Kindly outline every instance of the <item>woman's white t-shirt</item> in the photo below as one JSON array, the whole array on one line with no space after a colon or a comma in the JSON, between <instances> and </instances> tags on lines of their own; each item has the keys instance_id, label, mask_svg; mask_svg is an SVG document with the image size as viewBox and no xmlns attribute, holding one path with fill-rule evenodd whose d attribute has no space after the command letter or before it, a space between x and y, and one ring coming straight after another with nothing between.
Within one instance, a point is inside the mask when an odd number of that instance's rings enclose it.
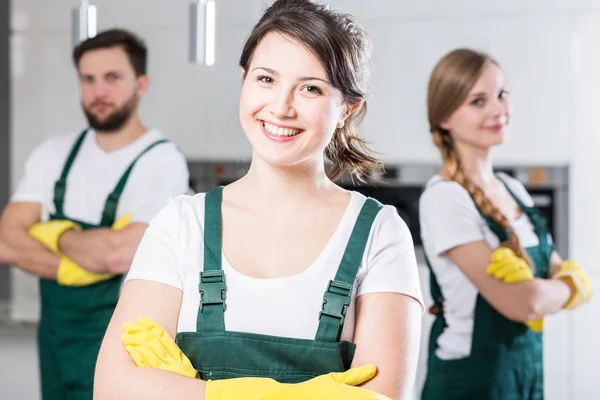
<instances>
[{"instance_id":1,"label":"woman's white t-shirt","mask_svg":"<svg viewBox=\"0 0 600 400\"><path fill-rule=\"evenodd\" d=\"M69 218L93 224L100 223L106 200L132 162L151 144L165 138L158 130L150 130L131 143L119 149L107 153L98 146L95 131L90 129L84 139L67 178L67 189L64 200L64 212ZM126 214L131 214L131 222L148 223L167 203L169 199L187 192L189 188L189 174L185 156L172 141L155 146L139 159L132 170L118 203L116 214L116 219ZM80 133L74 132L64 135L54 136L46 140L32 152L26 164L25 173L12 197L10 202L31 202L40 203L42 207L41 221L47 221L50 215L56 212L54 202L54 185L60 177L67 159Z\"/></svg>"},{"instance_id":2,"label":"woman's white t-shirt","mask_svg":"<svg viewBox=\"0 0 600 400\"><path fill-rule=\"evenodd\" d=\"M222 262L227 288L225 319L225 330L314 340L317 331L323 296L330 280L334 278L355 222L366 197L356 192L351 192L351 199L338 227L323 251L310 267L301 273L287 277L271 279L251 278L236 271L229 263L223 253ZM192 196L180 196L171 201L151 222L138 249L126 280L143 279L170 285L184 291L177 328L178 332L195 331L199 301L198 283L200 273L203 269L203 234L205 193ZM354 334L356 297L364 294L382 292L400 293L414 298L423 306L416 261L412 238L406 225L392 206L384 206L377 216L371 229L366 249L354 285L351 303L346 315L342 340L352 340Z\"/></svg>"},{"instance_id":3,"label":"woman's white t-shirt","mask_svg":"<svg viewBox=\"0 0 600 400\"><path fill-rule=\"evenodd\" d=\"M477 241L485 241L492 250L499 246L499 241L479 212L469 193L459 183L443 180L442 176L436 175L428 182L420 200L419 210L422 241L425 253L439 285L444 299L444 315L447 326L438 339L436 355L441 359L458 359L470 356L473 332L475 308L478 290L460 269L445 253L455 247ZM517 219L510 222L523 247L537 246L539 242L532 225L524 213ZM527 206L533 206L533 200L523 185L517 180L505 174L498 174L515 195Z\"/></svg>"}]
</instances>

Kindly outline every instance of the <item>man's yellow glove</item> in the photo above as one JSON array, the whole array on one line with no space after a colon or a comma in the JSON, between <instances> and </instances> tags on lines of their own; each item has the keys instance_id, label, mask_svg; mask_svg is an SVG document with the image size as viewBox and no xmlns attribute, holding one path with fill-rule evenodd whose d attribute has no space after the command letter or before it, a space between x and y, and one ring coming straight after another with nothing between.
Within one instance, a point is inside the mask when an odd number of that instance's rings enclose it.
<instances>
[{"instance_id":1,"label":"man's yellow glove","mask_svg":"<svg viewBox=\"0 0 600 400\"><path fill-rule=\"evenodd\" d=\"M123 327L124 332L121 336L121 341L137 366L142 367L157 368L173 372L193 378L198 378L198 373L193 367L190 361L167 332L157 323L147 318L142 318L137 319L137 323L125 323Z\"/></svg>"},{"instance_id":2,"label":"man's yellow glove","mask_svg":"<svg viewBox=\"0 0 600 400\"><path fill-rule=\"evenodd\" d=\"M54 220L42 223L38 223L32 226L29 231L30 236L36 239L61 258L57 273L57 281L60 285L67 286L86 286L110 279L115 276L112 274L99 274L93 273L81 267L69 258L61 253L58 248L58 242L60 235L70 229L82 229L79 225L71 221L65 220ZM113 224L112 229L116 231L122 230L128 225L131 218L130 214L125 214Z\"/></svg>"},{"instance_id":3,"label":"man's yellow glove","mask_svg":"<svg viewBox=\"0 0 600 400\"><path fill-rule=\"evenodd\" d=\"M124 229L129 225L131 218L131 214L125 214L122 216L114 222L111 228L112 230L116 231L120 231Z\"/></svg>"},{"instance_id":4,"label":"man's yellow glove","mask_svg":"<svg viewBox=\"0 0 600 400\"><path fill-rule=\"evenodd\" d=\"M517 256L512 249L502 247L498 247L492 254L490 263L487 270L488 274L509 284L532 280L535 278L529 266L523 258ZM543 331L543 318L524 323L533 331L538 333Z\"/></svg>"},{"instance_id":5,"label":"man's yellow glove","mask_svg":"<svg viewBox=\"0 0 600 400\"><path fill-rule=\"evenodd\" d=\"M109 273L101 274L93 273L81 267L69 258L66 256L62 256L57 273L57 281L59 285L75 287L88 286L94 284L113 278L115 276Z\"/></svg>"},{"instance_id":6,"label":"man's yellow glove","mask_svg":"<svg viewBox=\"0 0 600 400\"><path fill-rule=\"evenodd\" d=\"M377 370L375 366L371 364L358 368L354 368L342 373L332 373L320 376L308 381L296 384L283 384L268 378L239 378L214 381L207 381L205 400L234 400L243 399L248 400L277 399L294 400L307 399L318 400L322 399L333 400L339 399L354 400L390 400L386 397L362 388L356 387L374 377ZM123 327L122 341L135 364L140 367L159 368L197 379L198 374L189 360L166 331L157 323L146 318L139 318L136 323L125 323Z\"/></svg>"},{"instance_id":7,"label":"man's yellow glove","mask_svg":"<svg viewBox=\"0 0 600 400\"><path fill-rule=\"evenodd\" d=\"M590 300L592 293L592 288L590 278L584 269L577 263L571 260L566 260L561 265L560 269L553 277L553 279L563 279L568 283L572 290L572 294L570 298L563 307L565 309L572 309L576 308Z\"/></svg>"},{"instance_id":8,"label":"man's yellow glove","mask_svg":"<svg viewBox=\"0 0 600 400\"><path fill-rule=\"evenodd\" d=\"M81 230L80 225L72 221L66 220L50 220L52 221L43 222L34 224L29 230L29 235L43 244L47 248L55 254L60 255L59 253L58 242L61 235L68 230L72 229Z\"/></svg>"}]
</instances>

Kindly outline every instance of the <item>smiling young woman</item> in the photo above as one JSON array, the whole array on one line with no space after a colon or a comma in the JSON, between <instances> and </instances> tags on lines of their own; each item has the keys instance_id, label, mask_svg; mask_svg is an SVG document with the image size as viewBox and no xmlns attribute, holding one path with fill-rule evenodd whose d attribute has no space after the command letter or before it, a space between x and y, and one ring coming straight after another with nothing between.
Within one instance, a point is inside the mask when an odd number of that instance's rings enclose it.
<instances>
[{"instance_id":1,"label":"smiling young woman","mask_svg":"<svg viewBox=\"0 0 600 400\"><path fill-rule=\"evenodd\" d=\"M405 398L412 391L418 357L422 302L411 233L394 208L337 186L333 180L346 171L363 178L379 166L358 135L357 126L366 110L370 44L365 32L352 17L308 0L278 0L265 12L244 46L240 60L242 84L239 112L241 125L254 151L248 173L236 182L209 192L176 198L156 217L144 236L101 351L96 382L96 398L193 399L246 399L263 398L360 399ZM159 342L181 355L179 361L153 360L150 349ZM187 378L161 370L187 370ZM330 174L326 173L326 158L335 165ZM125 323L124 344L119 339Z\"/></svg>"}]
</instances>

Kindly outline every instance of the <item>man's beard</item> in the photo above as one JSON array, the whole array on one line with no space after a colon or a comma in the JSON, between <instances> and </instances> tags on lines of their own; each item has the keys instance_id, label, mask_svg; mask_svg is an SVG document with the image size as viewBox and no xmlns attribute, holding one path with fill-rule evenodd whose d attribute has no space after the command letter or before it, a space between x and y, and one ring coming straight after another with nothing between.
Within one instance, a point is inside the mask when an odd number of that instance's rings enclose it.
<instances>
[{"instance_id":1,"label":"man's beard","mask_svg":"<svg viewBox=\"0 0 600 400\"><path fill-rule=\"evenodd\" d=\"M103 120L99 120L90 110L95 106L99 104L109 104L98 101L95 102L90 105L89 109L82 104L83 111L88 121L89 126L98 131L109 133L115 132L122 128L129 119L134 111L136 110L138 103L138 98L136 93L129 99L122 106L111 113L105 118Z\"/></svg>"}]
</instances>

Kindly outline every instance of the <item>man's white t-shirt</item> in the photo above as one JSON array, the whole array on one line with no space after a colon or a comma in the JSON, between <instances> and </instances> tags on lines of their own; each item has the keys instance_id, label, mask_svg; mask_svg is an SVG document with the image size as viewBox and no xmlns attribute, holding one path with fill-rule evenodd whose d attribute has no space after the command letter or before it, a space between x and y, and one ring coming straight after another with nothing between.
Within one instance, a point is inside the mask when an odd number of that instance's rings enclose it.
<instances>
[{"instance_id":1,"label":"man's white t-shirt","mask_svg":"<svg viewBox=\"0 0 600 400\"><path fill-rule=\"evenodd\" d=\"M227 288L225 323L226 330L305 339L315 339L323 297L329 281L334 278L357 217L367 197L351 191L351 200L337 229L321 254L306 270L293 276L271 279L260 279L249 277L238 272L231 266L223 253L222 262ZM199 276L203 268L203 234L205 193L192 196L181 196L175 199L152 220L141 242L126 280L143 279L170 285L183 291L183 298L179 315L177 332L196 331L196 322L200 298L198 290ZM352 340L354 334L356 297L369 293L384 292L402 293L415 299L423 305L412 238L406 225L392 206L385 206L377 215L370 232L367 246L354 285L351 303L347 313L341 340Z\"/></svg>"},{"instance_id":2,"label":"man's white t-shirt","mask_svg":"<svg viewBox=\"0 0 600 400\"><path fill-rule=\"evenodd\" d=\"M97 144L95 131L90 128L72 165L67 181L67 186L63 210L67 217L92 224L99 224L107 197L115 188L120 179L135 158L154 142L165 138L162 134L155 130L150 130L130 144L112 152L104 152ZM170 198L189 192L189 173L185 157L173 142L157 144L137 161L131 173L118 203L116 218L128 213L132 215L131 222L148 223L167 203ZM69 154L80 132L49 138L36 148L29 157L25 167L25 173L10 201L13 202L33 202L42 204L42 221L48 220L50 214L55 213L54 196L54 186L61 174Z\"/></svg>"},{"instance_id":3,"label":"man's white t-shirt","mask_svg":"<svg viewBox=\"0 0 600 400\"><path fill-rule=\"evenodd\" d=\"M460 269L445 253L449 250L458 246L478 241L485 241L492 250L499 246L499 241L479 212L468 191L456 182L443 180L442 176L436 175L427 183L426 188L421 197L419 206L421 233L425 253L439 285L444 299L444 315L447 326L438 339L436 355L441 359L458 359L470 356L473 332L475 307L478 294L478 290ZM510 222L523 247L537 246L539 242L532 225L524 212L519 218ZM533 200L523 185L517 180L505 174L498 174L516 196L527 206L533 206Z\"/></svg>"}]
</instances>

